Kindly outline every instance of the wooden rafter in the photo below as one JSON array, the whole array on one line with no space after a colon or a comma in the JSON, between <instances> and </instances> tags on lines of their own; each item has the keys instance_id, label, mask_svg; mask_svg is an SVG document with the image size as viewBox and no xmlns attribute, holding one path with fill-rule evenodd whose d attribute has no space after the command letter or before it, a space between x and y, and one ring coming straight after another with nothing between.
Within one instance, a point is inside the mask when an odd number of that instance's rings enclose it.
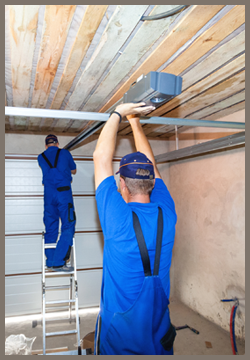
<instances>
[{"instance_id":1,"label":"wooden rafter","mask_svg":"<svg viewBox=\"0 0 250 360\"><path fill-rule=\"evenodd\" d=\"M112 91L126 76L148 50L152 47L156 40L164 34L168 29L170 25L176 18L179 14L172 15L173 16L156 21L145 21L136 33L128 45L124 50L121 55L110 70L83 108L84 111L96 111L100 109L100 106ZM156 5L150 15L156 15L176 8L176 5ZM165 60L165 54L162 52L162 60Z\"/></svg>"},{"instance_id":2,"label":"wooden rafter","mask_svg":"<svg viewBox=\"0 0 250 360\"><path fill-rule=\"evenodd\" d=\"M72 48L66 65L61 79L51 105L50 109L59 109L73 82L75 76L87 51L105 13L107 9L108 5L88 5Z\"/></svg>"},{"instance_id":3,"label":"wooden rafter","mask_svg":"<svg viewBox=\"0 0 250 360\"><path fill-rule=\"evenodd\" d=\"M76 5L46 5L43 30L39 58L36 71L35 83L32 98L31 107L40 108L45 108L50 91L56 72L67 36Z\"/></svg>"},{"instance_id":4,"label":"wooden rafter","mask_svg":"<svg viewBox=\"0 0 250 360\"><path fill-rule=\"evenodd\" d=\"M129 88L133 82L137 80L137 78L143 74L146 74L150 71L155 71L169 58L194 35L220 10L225 6L223 5L218 5L214 6L206 5L198 6L196 5L187 11L184 17L176 24L168 35L164 38L162 42L132 75L121 85L119 89L100 110L100 112L105 112L114 104L118 101ZM161 55L166 54L164 57Z\"/></svg>"}]
</instances>

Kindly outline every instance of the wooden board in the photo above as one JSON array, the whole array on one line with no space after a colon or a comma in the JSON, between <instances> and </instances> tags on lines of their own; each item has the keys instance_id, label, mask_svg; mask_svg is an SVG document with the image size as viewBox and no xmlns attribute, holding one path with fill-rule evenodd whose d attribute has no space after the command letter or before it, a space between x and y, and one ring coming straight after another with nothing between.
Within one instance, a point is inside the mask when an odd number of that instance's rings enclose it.
<instances>
[{"instance_id":1,"label":"wooden board","mask_svg":"<svg viewBox=\"0 0 250 360\"><path fill-rule=\"evenodd\" d=\"M10 37L11 57L13 96L13 106L17 106L28 107L28 103L30 87L32 64L33 57L35 46L37 22L38 20L38 13L40 5L9 5L10 32L11 36Z\"/></svg>"},{"instance_id":2,"label":"wooden board","mask_svg":"<svg viewBox=\"0 0 250 360\"><path fill-rule=\"evenodd\" d=\"M204 118L204 120L215 120L220 119L226 116L238 111L246 109L245 108L245 101L243 101L239 103L227 108L213 114Z\"/></svg>"},{"instance_id":3,"label":"wooden board","mask_svg":"<svg viewBox=\"0 0 250 360\"><path fill-rule=\"evenodd\" d=\"M65 109L70 110L78 110L84 101L85 102L91 92L98 82L104 71L109 65L121 47L127 39L139 21L141 17L149 5L138 5L134 7L123 5L118 5L109 22L93 55L83 72L81 77L77 84L73 93L69 99Z\"/></svg>"},{"instance_id":4,"label":"wooden board","mask_svg":"<svg viewBox=\"0 0 250 360\"><path fill-rule=\"evenodd\" d=\"M43 31L37 68L33 93L32 98L31 107L38 108L45 108L56 72L67 36L76 5L46 5L44 18Z\"/></svg>"},{"instance_id":5,"label":"wooden board","mask_svg":"<svg viewBox=\"0 0 250 360\"><path fill-rule=\"evenodd\" d=\"M41 5L9 5L9 15L10 37L12 84L13 106L28 107L30 87L32 68L32 63L35 46L37 22L38 20L38 12ZM22 117L15 117L14 123L20 130L24 130L26 126L26 118Z\"/></svg>"},{"instance_id":6,"label":"wooden board","mask_svg":"<svg viewBox=\"0 0 250 360\"><path fill-rule=\"evenodd\" d=\"M192 114L192 119L204 119L208 116L216 112L223 110L241 102L245 101L245 90L243 90L236 94L226 99L216 103L201 110L197 112Z\"/></svg>"},{"instance_id":7,"label":"wooden board","mask_svg":"<svg viewBox=\"0 0 250 360\"><path fill-rule=\"evenodd\" d=\"M194 35L220 10L225 6L223 5L194 5L191 9L187 9L185 14L164 39L161 43L143 63L124 83L112 97L100 110L100 112L105 112L122 97L136 79L143 74L146 74L150 71L155 71L169 58ZM161 56L165 53L164 57Z\"/></svg>"},{"instance_id":8,"label":"wooden board","mask_svg":"<svg viewBox=\"0 0 250 360\"><path fill-rule=\"evenodd\" d=\"M75 76L87 51L105 13L107 9L108 5L88 5L72 48L66 65L61 79L51 105L50 108L53 109L59 109L73 82Z\"/></svg>"},{"instance_id":9,"label":"wooden board","mask_svg":"<svg viewBox=\"0 0 250 360\"><path fill-rule=\"evenodd\" d=\"M158 38L163 35L170 25L179 14L172 15L173 16L155 21L145 21L124 50L96 90L92 95L83 108L84 111L97 111L100 109L101 105L112 91L124 78L138 62L142 57L153 45ZM156 5L151 14L149 15L156 15L174 9L177 5ZM162 60L166 62L166 55L162 52Z\"/></svg>"},{"instance_id":10,"label":"wooden board","mask_svg":"<svg viewBox=\"0 0 250 360\"><path fill-rule=\"evenodd\" d=\"M207 30L200 36L184 51L170 64L162 71L177 75L181 74L185 70L205 54L219 43L226 37L235 30L242 25L245 21L245 5L236 5L236 6Z\"/></svg>"},{"instance_id":11,"label":"wooden board","mask_svg":"<svg viewBox=\"0 0 250 360\"><path fill-rule=\"evenodd\" d=\"M175 98L170 101L152 113L153 116L159 116L163 114L170 113L168 112L175 108L178 107L187 102L191 99L198 96L199 97L202 93L206 91L225 79L230 77L245 68L245 54L243 54L236 58L208 76L194 85L190 87Z\"/></svg>"},{"instance_id":12,"label":"wooden board","mask_svg":"<svg viewBox=\"0 0 250 360\"><path fill-rule=\"evenodd\" d=\"M189 99L193 96L196 95L217 83L227 77L231 74L245 67L245 54L238 56L244 49L244 42L245 32L243 32L228 43L221 47L211 54L203 61L184 75L183 76L183 82L182 93L159 108L152 112L152 115L159 116L174 108ZM227 63L230 59L235 59L228 64Z\"/></svg>"},{"instance_id":13,"label":"wooden board","mask_svg":"<svg viewBox=\"0 0 250 360\"><path fill-rule=\"evenodd\" d=\"M197 96L173 110L164 114L167 117L174 117L183 118L188 117L192 118L191 114L201 109L214 103L222 100L244 89L245 89L245 71L242 71L237 74L222 82L212 87L203 93Z\"/></svg>"},{"instance_id":14,"label":"wooden board","mask_svg":"<svg viewBox=\"0 0 250 360\"><path fill-rule=\"evenodd\" d=\"M234 106L240 103L242 104L242 103L245 99L245 90L242 91L224 100L215 103L191 115L189 118L200 120L207 120L211 115L211 120L217 119L221 117L220 116L216 116L217 113L221 113L221 111L223 111L227 110L227 113L230 113L232 106ZM151 127L151 131L147 131L147 136L151 137L155 137L160 136L168 130L168 126L157 127L155 126L156 127ZM215 115L214 117L212 116Z\"/></svg>"}]
</instances>

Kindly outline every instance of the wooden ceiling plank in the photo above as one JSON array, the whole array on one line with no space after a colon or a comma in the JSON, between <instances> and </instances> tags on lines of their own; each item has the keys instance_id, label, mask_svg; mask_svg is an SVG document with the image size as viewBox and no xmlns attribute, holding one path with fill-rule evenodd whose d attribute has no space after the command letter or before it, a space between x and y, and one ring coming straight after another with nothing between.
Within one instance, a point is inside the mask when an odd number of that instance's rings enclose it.
<instances>
[{"instance_id":1,"label":"wooden ceiling plank","mask_svg":"<svg viewBox=\"0 0 250 360\"><path fill-rule=\"evenodd\" d=\"M9 19L10 41L10 48L12 83L13 106L28 107L30 83L31 83L32 61L35 48L35 43L39 9L40 5L9 5ZM14 117L13 122L13 126L16 127L20 130L25 130L27 119L23 117Z\"/></svg>"},{"instance_id":2,"label":"wooden ceiling plank","mask_svg":"<svg viewBox=\"0 0 250 360\"><path fill-rule=\"evenodd\" d=\"M171 63L162 71L164 72L171 73L177 75L181 74L185 70L210 50L218 44L231 33L245 23L245 5L237 5L231 10L200 36L184 51Z\"/></svg>"},{"instance_id":3,"label":"wooden ceiling plank","mask_svg":"<svg viewBox=\"0 0 250 360\"><path fill-rule=\"evenodd\" d=\"M100 106L112 91L131 70L142 57L153 45L168 29L171 24L179 14L176 14L172 16L161 20L144 22L117 60L111 68L103 80L99 85L96 90L91 96L83 108L84 111L97 111L100 107ZM176 5L156 5L150 15L156 15L176 8Z\"/></svg>"},{"instance_id":4,"label":"wooden ceiling plank","mask_svg":"<svg viewBox=\"0 0 250 360\"><path fill-rule=\"evenodd\" d=\"M71 120L67 119L58 119L58 121L57 121L55 126L54 124L52 131L57 134L57 133L61 132L65 132L64 131L68 126Z\"/></svg>"},{"instance_id":5,"label":"wooden ceiling plank","mask_svg":"<svg viewBox=\"0 0 250 360\"><path fill-rule=\"evenodd\" d=\"M244 89L245 89L245 71L241 71L241 72L218 84L209 89L200 95L183 104L179 107L171 111L164 114L164 117L175 117L182 118L189 117L189 114L193 113L201 109L214 103L222 100Z\"/></svg>"},{"instance_id":6,"label":"wooden ceiling plank","mask_svg":"<svg viewBox=\"0 0 250 360\"><path fill-rule=\"evenodd\" d=\"M45 108L49 95L50 91L57 69L69 29L76 6L77 5L46 5L43 30L39 58L37 65L34 88L32 96L31 107L40 108Z\"/></svg>"},{"instance_id":7,"label":"wooden ceiling plank","mask_svg":"<svg viewBox=\"0 0 250 360\"><path fill-rule=\"evenodd\" d=\"M76 74L89 47L96 32L107 9L109 5L88 5L83 18L75 40L68 59L61 79L51 105L50 109L60 109L62 103L69 90L71 87Z\"/></svg>"},{"instance_id":8,"label":"wooden ceiling plank","mask_svg":"<svg viewBox=\"0 0 250 360\"><path fill-rule=\"evenodd\" d=\"M228 113L226 114L230 114L230 109L231 107L231 111L233 106L239 103L242 103L245 99L245 91L242 91L222 101L217 102L203 109L202 110L192 114L190 114L189 118L193 119L202 120L208 120L208 116L213 115L213 113L217 113L223 111L227 109ZM160 135L166 131L167 127L168 126L162 126L161 128L157 127L154 128L151 132L147 132L147 136L156 137Z\"/></svg>"},{"instance_id":9,"label":"wooden ceiling plank","mask_svg":"<svg viewBox=\"0 0 250 360\"><path fill-rule=\"evenodd\" d=\"M223 118L223 117L231 114L238 111L246 109L245 108L245 101L243 101L239 103L227 108L220 111L204 118L204 120L217 120Z\"/></svg>"},{"instance_id":10,"label":"wooden ceiling plank","mask_svg":"<svg viewBox=\"0 0 250 360\"><path fill-rule=\"evenodd\" d=\"M192 86L182 93L177 97L167 103L150 114L152 116L160 116L177 107L182 106L183 103L187 102L193 98L197 97L199 100L200 96L199 94L211 88L221 81L228 77L229 77L245 67L245 53L215 72L201 81ZM161 129L165 129L165 126L159 125L153 127L154 131L161 131ZM150 132L150 128L146 128L145 133L147 136Z\"/></svg>"},{"instance_id":11,"label":"wooden ceiling plank","mask_svg":"<svg viewBox=\"0 0 250 360\"><path fill-rule=\"evenodd\" d=\"M236 73L245 68L245 54L242 54L227 64L203 79L192 86L188 88L179 95L165 104L161 107L152 112L152 116L159 116L175 108L188 101L194 97L205 91L220 82Z\"/></svg>"},{"instance_id":12,"label":"wooden ceiling plank","mask_svg":"<svg viewBox=\"0 0 250 360\"><path fill-rule=\"evenodd\" d=\"M101 108L100 112L105 112L121 98L131 85L140 75L145 74L151 71L157 71L158 68L166 62L166 58L170 58L173 54L191 38L217 13L225 6L223 5L195 5L189 10L186 13L174 27L161 43L143 63L119 89L105 105ZM162 57L164 53L166 56Z\"/></svg>"},{"instance_id":13,"label":"wooden ceiling plank","mask_svg":"<svg viewBox=\"0 0 250 360\"><path fill-rule=\"evenodd\" d=\"M245 90L243 90L238 93L231 96L226 99L211 105L201 110L190 115L191 119L202 119L202 120L207 116L211 115L211 114L216 112L234 105L240 102L245 101Z\"/></svg>"},{"instance_id":14,"label":"wooden ceiling plank","mask_svg":"<svg viewBox=\"0 0 250 360\"><path fill-rule=\"evenodd\" d=\"M82 104L91 92L94 87L99 80L105 70L114 58L137 24L140 20L141 17L148 7L148 5L126 6L128 5L118 5L111 18L93 55L84 70L76 86L74 91L69 99L65 109L70 110L78 110Z\"/></svg>"},{"instance_id":15,"label":"wooden ceiling plank","mask_svg":"<svg viewBox=\"0 0 250 360\"><path fill-rule=\"evenodd\" d=\"M38 17L38 13L40 5L9 5L10 31L11 60L12 74L13 98L13 106L22 107L28 107L28 103L30 86L32 67L33 54L34 54L37 25Z\"/></svg>"},{"instance_id":16,"label":"wooden ceiling plank","mask_svg":"<svg viewBox=\"0 0 250 360\"><path fill-rule=\"evenodd\" d=\"M211 73L233 58L237 56L241 53L245 51L245 29L239 34L238 34L229 41L222 45L208 56L202 61L185 74L184 73L183 78L182 89L183 91Z\"/></svg>"}]
</instances>

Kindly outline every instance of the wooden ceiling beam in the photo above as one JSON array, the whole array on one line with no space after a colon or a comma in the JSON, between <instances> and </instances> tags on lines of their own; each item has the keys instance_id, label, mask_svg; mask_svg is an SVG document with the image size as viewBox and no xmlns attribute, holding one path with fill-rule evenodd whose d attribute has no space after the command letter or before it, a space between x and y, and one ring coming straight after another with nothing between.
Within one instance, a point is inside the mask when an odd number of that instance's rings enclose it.
<instances>
[{"instance_id":1,"label":"wooden ceiling beam","mask_svg":"<svg viewBox=\"0 0 250 360\"><path fill-rule=\"evenodd\" d=\"M202 34L184 51L163 70L163 72L179 75L201 57L218 44L225 38L243 24L245 23L245 5L237 5L232 9L219 20L212 26Z\"/></svg>"},{"instance_id":2,"label":"wooden ceiling beam","mask_svg":"<svg viewBox=\"0 0 250 360\"><path fill-rule=\"evenodd\" d=\"M128 5L118 5L111 18L94 53L83 72L65 108L67 110L78 110L82 104L87 98L100 79L106 69L112 61L137 24L149 5L126 6Z\"/></svg>"},{"instance_id":3,"label":"wooden ceiling beam","mask_svg":"<svg viewBox=\"0 0 250 360\"><path fill-rule=\"evenodd\" d=\"M242 71L237 74L222 82L210 88L198 96L193 98L189 101L174 109L164 114L164 117L171 117L182 118L189 117L190 114L214 103L223 100L232 95L244 89L245 89L245 71Z\"/></svg>"},{"instance_id":4,"label":"wooden ceiling beam","mask_svg":"<svg viewBox=\"0 0 250 360\"><path fill-rule=\"evenodd\" d=\"M106 11L109 5L88 5L88 6L85 12L79 29L68 59L61 79L51 105L50 108L53 109L60 109L61 106L64 99L71 87L76 74L89 47L97 30Z\"/></svg>"},{"instance_id":5,"label":"wooden ceiling beam","mask_svg":"<svg viewBox=\"0 0 250 360\"><path fill-rule=\"evenodd\" d=\"M73 16L75 11L76 5L46 5L44 18L43 31L39 55L36 72L34 88L32 96L31 107L36 108L45 108L49 95L50 91L57 69L62 53Z\"/></svg>"},{"instance_id":6,"label":"wooden ceiling beam","mask_svg":"<svg viewBox=\"0 0 250 360\"><path fill-rule=\"evenodd\" d=\"M131 85L141 74L146 74L151 71L156 71L162 65L181 47L201 29L206 23L224 7L224 5L194 5L192 8L185 10L186 13L167 35L161 43L134 73L124 83L119 89L100 110L100 112L105 112L121 98Z\"/></svg>"},{"instance_id":7,"label":"wooden ceiling beam","mask_svg":"<svg viewBox=\"0 0 250 360\"><path fill-rule=\"evenodd\" d=\"M180 14L179 13L169 17L155 21L144 21L141 26L135 34L129 43L104 78L82 109L85 111L97 111L100 109L101 105L116 86L124 79L143 56L166 31L167 31L171 24ZM179 6L174 5L156 5L150 15L156 15L173 9ZM164 54L162 54L162 58L165 59Z\"/></svg>"},{"instance_id":8,"label":"wooden ceiling beam","mask_svg":"<svg viewBox=\"0 0 250 360\"><path fill-rule=\"evenodd\" d=\"M226 116L239 111L245 109L245 101L243 101L241 102L236 104L225 109L224 109L204 118L204 120L215 120L220 119Z\"/></svg>"},{"instance_id":9,"label":"wooden ceiling beam","mask_svg":"<svg viewBox=\"0 0 250 360\"><path fill-rule=\"evenodd\" d=\"M36 33L37 29L38 15L40 5L9 5L9 17L10 39L11 72L12 78L12 91L13 99L12 104L15 106L27 107L29 102L29 96L31 79L32 69L32 64L35 47ZM18 127L21 130L25 130L27 121L26 118L16 117L13 121L13 125Z\"/></svg>"}]
</instances>

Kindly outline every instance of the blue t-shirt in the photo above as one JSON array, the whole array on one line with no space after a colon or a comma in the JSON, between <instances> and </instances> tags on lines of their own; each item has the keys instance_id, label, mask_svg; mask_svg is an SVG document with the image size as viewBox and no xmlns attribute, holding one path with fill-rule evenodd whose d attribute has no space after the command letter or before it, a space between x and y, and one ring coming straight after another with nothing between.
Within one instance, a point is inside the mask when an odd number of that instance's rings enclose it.
<instances>
[{"instance_id":1,"label":"blue t-shirt","mask_svg":"<svg viewBox=\"0 0 250 360\"><path fill-rule=\"evenodd\" d=\"M144 274L142 262L133 226L132 210L136 213L139 219L149 254L152 272L154 267L154 263L157 229L158 205L163 209L163 235L159 274L162 281L163 287L168 298L170 291L170 279L169 274L172 256L172 249L174 244L175 230L175 226L177 219L174 202L164 182L160 179L156 179L154 188L151 195L151 203L135 203L137 202L126 203L118 191L114 177L110 176L104 180L98 187L96 191L96 197L97 205L100 221L104 236L103 271L102 298L104 307L111 312L124 312L133 304L139 293L144 279Z\"/></svg>"},{"instance_id":2,"label":"blue t-shirt","mask_svg":"<svg viewBox=\"0 0 250 360\"><path fill-rule=\"evenodd\" d=\"M51 172L50 169L51 169L46 161L42 156L42 153L38 157L38 162L43 174L43 178L42 182L45 186L48 185L48 186L53 185L54 177L58 177L58 181L65 181L65 184L70 184L72 180L71 170L76 170L76 165L70 152L65 149L61 149L59 156L57 165L56 169L57 169L59 173ZM59 147L54 146L50 146L44 153L50 162L52 166L54 166L56 155Z\"/></svg>"}]
</instances>

